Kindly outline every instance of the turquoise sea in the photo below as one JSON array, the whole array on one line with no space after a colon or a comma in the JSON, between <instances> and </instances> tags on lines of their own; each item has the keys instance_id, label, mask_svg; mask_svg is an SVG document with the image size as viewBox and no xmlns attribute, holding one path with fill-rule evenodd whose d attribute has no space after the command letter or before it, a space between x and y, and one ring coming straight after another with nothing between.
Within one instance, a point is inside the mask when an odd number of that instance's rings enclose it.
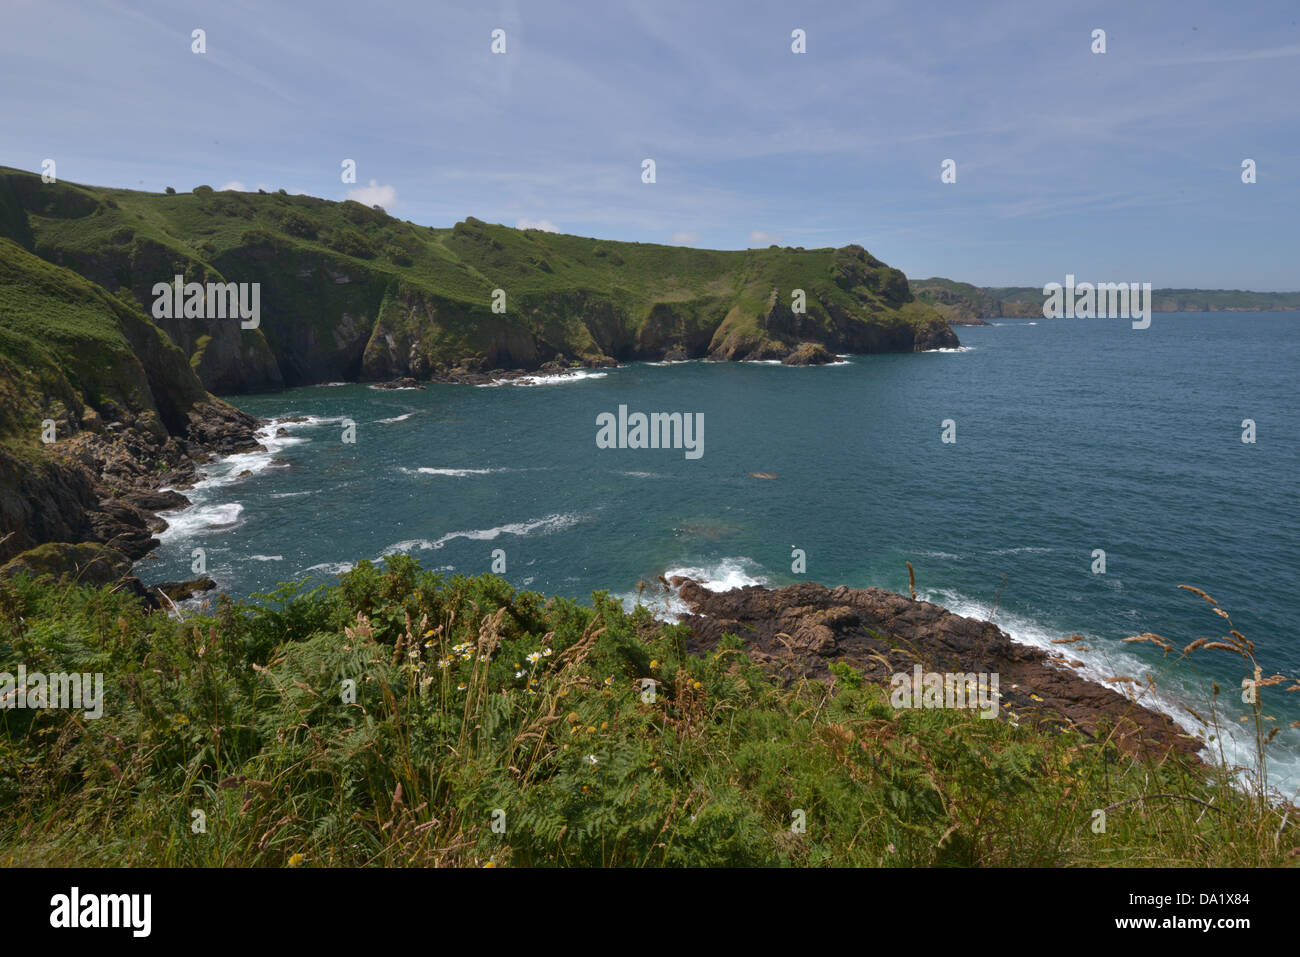
<instances>
[{"instance_id":1,"label":"turquoise sea","mask_svg":"<svg viewBox=\"0 0 1300 957\"><path fill-rule=\"evenodd\" d=\"M486 387L433 385L424 390L386 391L363 385L327 385L230 400L268 421L267 451L214 462L139 573L148 580L189 578L196 547L223 590L241 598L303 576L325 581L359 560L408 551L426 567L471 575L491 570L495 549L504 551L505 578L522 588L585 599L601 589L634 601L638 582L649 582L644 598L670 616L677 604L656 582L660 574L688 573L720 586L801 580L906 591L909 560L923 595L960 613L989 617L1020 641L1053 648L1052 639L1084 635L1090 675L1155 675L1159 696L1148 700L1197 727L1176 701L1187 697L1202 714L1211 678L1220 683L1232 727L1222 737L1230 756L1239 755L1242 661L1217 651L1178 661L1122 639L1152 631L1182 644L1225 633L1207 603L1176 586L1196 585L1214 596L1258 650L1265 669L1300 674L1300 642L1293 616L1300 569L1297 480L1300 470L1300 313L1155 315L1145 331L1123 320L997 320L989 327L959 328L961 351L848 357L829 367L794 368L764 363L649 363ZM597 448L597 415L633 411L703 413L703 456L688 459L682 449ZM1284 727L1275 741L1274 783L1291 791L1300 784L1300 696L1267 689L1265 710ZM795 548L806 553L806 575L791 571ZM1255 422L1256 442L1242 443L1245 419ZM955 422L956 442L943 443L944 419ZM1096 548L1105 551L1105 573L1094 573ZM345 419L355 423L355 443L344 442Z\"/></svg>"}]
</instances>

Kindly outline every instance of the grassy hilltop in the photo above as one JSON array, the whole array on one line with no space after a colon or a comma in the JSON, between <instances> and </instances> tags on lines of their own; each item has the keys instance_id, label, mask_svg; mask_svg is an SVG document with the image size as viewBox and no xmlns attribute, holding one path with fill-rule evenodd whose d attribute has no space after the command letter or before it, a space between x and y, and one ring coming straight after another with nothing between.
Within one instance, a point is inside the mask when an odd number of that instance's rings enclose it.
<instances>
[{"instance_id":1,"label":"grassy hilltop","mask_svg":"<svg viewBox=\"0 0 1300 957\"><path fill-rule=\"evenodd\" d=\"M437 376L460 369L529 368L556 360L589 364L672 355L726 359L783 358L812 343L832 351L901 351L956 344L938 311L914 299L905 276L858 247L721 251L600 240L492 225L470 218L450 228L419 227L362 204L283 194L217 192L202 186L187 194L162 194L41 182L37 175L0 167L0 232L43 259L66 267L149 311L153 285L179 274L194 282L260 282L263 323L254 331L225 320L162 319L158 322L211 392L230 393L341 379ZM794 314L790 296L795 288L806 291L807 313ZM495 288L507 294L504 315L490 309Z\"/></svg>"}]
</instances>

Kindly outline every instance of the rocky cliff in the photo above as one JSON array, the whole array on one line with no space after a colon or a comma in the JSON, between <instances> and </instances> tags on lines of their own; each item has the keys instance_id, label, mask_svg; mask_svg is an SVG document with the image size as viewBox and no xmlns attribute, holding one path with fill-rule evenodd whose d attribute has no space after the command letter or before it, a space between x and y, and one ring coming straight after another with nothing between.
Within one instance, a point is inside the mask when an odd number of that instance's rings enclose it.
<instances>
[{"instance_id":1,"label":"rocky cliff","mask_svg":"<svg viewBox=\"0 0 1300 957\"><path fill-rule=\"evenodd\" d=\"M837 249L770 248L729 252L600 240L491 225L470 217L446 230L419 226L358 203L277 194L220 192L202 186L187 194L160 194L43 182L33 174L0 168L0 233L49 262L62 265L151 315L157 282L259 284L261 318L255 329L218 318L154 316L209 391L230 394L339 380L448 379L495 369L537 370L547 363L595 366L635 359L689 358L748 359L819 355L810 346L833 352L913 351L959 344L938 309L914 299L905 276L856 245Z\"/></svg>"}]
</instances>

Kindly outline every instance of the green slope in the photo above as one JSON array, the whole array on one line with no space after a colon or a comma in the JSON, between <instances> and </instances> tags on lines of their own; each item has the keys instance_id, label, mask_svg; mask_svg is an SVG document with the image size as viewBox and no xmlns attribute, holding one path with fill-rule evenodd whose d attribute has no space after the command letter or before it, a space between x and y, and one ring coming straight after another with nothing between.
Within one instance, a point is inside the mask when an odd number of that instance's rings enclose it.
<instances>
[{"instance_id":1,"label":"green slope","mask_svg":"<svg viewBox=\"0 0 1300 957\"><path fill-rule=\"evenodd\" d=\"M188 282L260 282L262 322L257 330L242 330L230 320L157 319L211 391L235 392L337 379L443 375L461 369L532 368L556 359L588 364L680 354L728 359L785 357L806 341L837 351L907 351L957 343L937 310L914 299L903 274L858 247L724 251L608 241L486 224L471 217L447 230L418 226L355 202L331 202L303 195L222 192L200 187L187 194L157 194L42 182L35 174L0 168L0 231L50 262L66 266L111 291L125 290L148 311L154 285L181 273ZM790 306L795 289L806 291L807 313L797 315ZM505 314L491 309L495 289L505 292Z\"/></svg>"}]
</instances>

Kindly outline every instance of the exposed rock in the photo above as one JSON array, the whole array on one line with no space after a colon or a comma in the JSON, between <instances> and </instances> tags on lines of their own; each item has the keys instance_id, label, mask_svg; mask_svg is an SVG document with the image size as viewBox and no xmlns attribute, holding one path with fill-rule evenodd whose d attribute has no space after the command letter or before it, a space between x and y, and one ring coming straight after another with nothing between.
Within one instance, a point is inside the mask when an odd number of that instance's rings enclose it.
<instances>
[{"instance_id":1,"label":"exposed rock","mask_svg":"<svg viewBox=\"0 0 1300 957\"><path fill-rule=\"evenodd\" d=\"M1070 726L1092 736L1104 726L1116 726L1116 740L1125 748L1161 754L1172 748L1194 755L1201 747L1168 717L1133 702L1111 688L1082 679L1064 664L1064 659L1018 643L990 622L956 615L939 606L875 588L857 589L805 583L773 590L753 586L718 594L685 577L671 580L692 612L681 620L693 631L692 650L709 650L725 632L745 638L750 657L787 683L804 676L827 679L830 660L848 661L870 681L887 687L894 673L910 673L917 662L931 672L998 674L1002 717L1012 713Z\"/></svg>"},{"instance_id":2,"label":"exposed rock","mask_svg":"<svg viewBox=\"0 0 1300 957\"><path fill-rule=\"evenodd\" d=\"M782 364L794 366L822 365L835 361L835 356L819 343L809 342L804 342L782 359Z\"/></svg>"},{"instance_id":3,"label":"exposed rock","mask_svg":"<svg viewBox=\"0 0 1300 957\"><path fill-rule=\"evenodd\" d=\"M57 579L67 576L83 584L97 586L114 583L130 574L132 564L130 559L121 552L98 543L67 544L63 543L46 543L21 553L0 567L0 576L9 577L24 573L34 578L49 575Z\"/></svg>"},{"instance_id":4,"label":"exposed rock","mask_svg":"<svg viewBox=\"0 0 1300 957\"><path fill-rule=\"evenodd\" d=\"M176 603L191 597L196 594L210 590L216 587L216 581L206 576L187 581L173 582L163 582L150 586L150 591L155 591L164 595L172 602Z\"/></svg>"}]
</instances>

